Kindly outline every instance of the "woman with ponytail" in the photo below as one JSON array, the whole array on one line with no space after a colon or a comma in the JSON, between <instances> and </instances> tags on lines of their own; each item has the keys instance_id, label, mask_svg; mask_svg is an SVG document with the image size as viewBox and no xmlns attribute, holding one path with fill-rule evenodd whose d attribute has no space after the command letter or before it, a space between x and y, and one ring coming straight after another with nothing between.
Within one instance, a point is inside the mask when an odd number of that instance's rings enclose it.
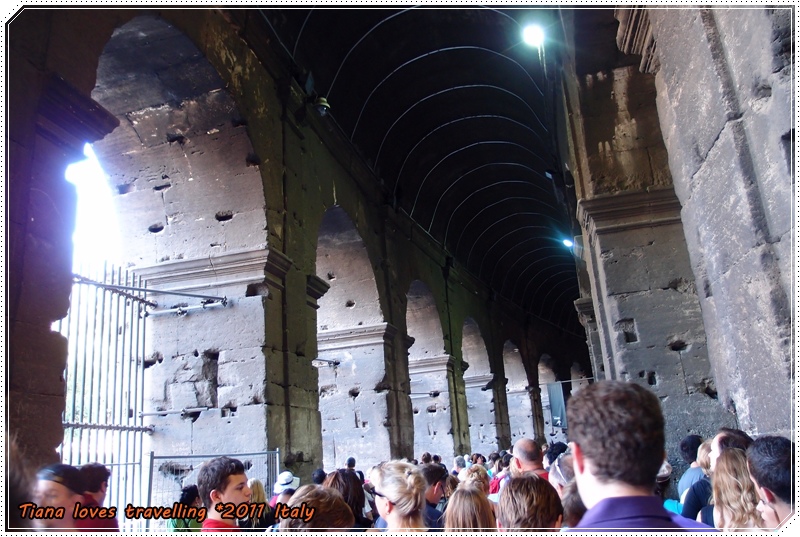
<instances>
[{"instance_id":1,"label":"woman with ponytail","mask_svg":"<svg viewBox=\"0 0 800 537\"><path fill-rule=\"evenodd\" d=\"M420 471L415 466L403 461L388 461L380 464L373 469L370 475L370 481L374 488L375 501L379 514L387 522L386 531L427 531L423 519L423 510L425 506L425 492L427 484Z\"/></svg>"}]
</instances>

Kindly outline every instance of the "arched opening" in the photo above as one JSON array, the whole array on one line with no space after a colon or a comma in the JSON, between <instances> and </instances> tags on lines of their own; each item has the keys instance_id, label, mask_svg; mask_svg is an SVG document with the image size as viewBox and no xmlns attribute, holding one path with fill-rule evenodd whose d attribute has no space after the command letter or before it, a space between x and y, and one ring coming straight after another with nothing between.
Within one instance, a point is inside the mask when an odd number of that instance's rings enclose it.
<instances>
[{"instance_id":1,"label":"arched opening","mask_svg":"<svg viewBox=\"0 0 800 537\"><path fill-rule=\"evenodd\" d=\"M414 427L414 452L417 457L424 451L438 454L445 458L454 454L448 383L448 369L452 358L445 353L443 335L440 319L433 294L423 282L415 279L410 286L407 297L407 334L415 340L409 351L409 367L410 387Z\"/></svg>"},{"instance_id":2,"label":"arched opening","mask_svg":"<svg viewBox=\"0 0 800 537\"><path fill-rule=\"evenodd\" d=\"M495 417L492 383L493 379L486 346L478 325L473 319L469 317L465 319L462 334L462 359L470 365L464 376L472 453L477 452L486 455L497 449L498 442Z\"/></svg>"},{"instance_id":3,"label":"arched opening","mask_svg":"<svg viewBox=\"0 0 800 537\"><path fill-rule=\"evenodd\" d=\"M344 467L347 457L356 456L360 467L367 468L389 457L389 437L384 425L388 414L386 395L380 386L385 374L385 337L387 326L383 321L375 279L364 242L350 218L342 208L335 206L326 211L319 228L316 264L317 275L331 287L318 301L317 322L318 356L314 363L318 368L324 468L328 471ZM372 447L368 450L362 449L367 443Z\"/></svg>"},{"instance_id":4,"label":"arched opening","mask_svg":"<svg viewBox=\"0 0 800 537\"><path fill-rule=\"evenodd\" d=\"M512 341L506 341L503 348L503 362L507 382L506 387L508 411L512 445L518 438L534 438L534 428L532 406L527 375L520 354L519 349Z\"/></svg>"},{"instance_id":5,"label":"arched opening","mask_svg":"<svg viewBox=\"0 0 800 537\"><path fill-rule=\"evenodd\" d=\"M562 383L558 382L556 375L552 367L552 358L547 354L542 354L538 364L538 375L545 432L548 442L566 442L566 435L563 428L565 424L562 420L563 416L561 411L563 407L564 399ZM559 396L559 390L561 390L561 395Z\"/></svg>"},{"instance_id":6,"label":"arched opening","mask_svg":"<svg viewBox=\"0 0 800 537\"><path fill-rule=\"evenodd\" d=\"M147 288L147 291L123 289L123 299L117 311L95 306L102 338L93 348L90 360L74 360L84 370L66 372L74 379L102 378L77 387L72 394L83 391L84 402L68 401L76 426L64 433L84 435L83 428L96 431L92 449L73 452L68 463L102 462L113 469L109 492L111 506L127 496L128 502L144 505L147 479L141 466L145 452L167 455L252 452L268 449L267 441L264 268L267 257L266 211L261 176L244 121L218 73L186 36L157 16L143 15L116 29L99 59L96 85L91 96L119 120L119 127L92 146L107 177L114 214L120 226L122 268L111 271L112 275L132 271L134 276L103 281L122 287ZM159 486L152 484L150 500L154 505L170 505L193 470L188 461L186 467L156 468ZM110 207L94 207L88 216L97 228L108 225L102 213ZM103 297L121 291L103 286ZM70 354L81 346L71 340ZM105 304L106 298L98 298L94 305ZM145 326L133 327L146 317Z\"/></svg>"}]
</instances>

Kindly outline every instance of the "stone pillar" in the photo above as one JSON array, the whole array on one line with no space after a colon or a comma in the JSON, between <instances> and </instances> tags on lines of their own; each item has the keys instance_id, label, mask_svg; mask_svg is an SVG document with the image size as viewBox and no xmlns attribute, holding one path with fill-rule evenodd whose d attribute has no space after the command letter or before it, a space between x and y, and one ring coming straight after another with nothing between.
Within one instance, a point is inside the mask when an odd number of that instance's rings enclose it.
<instances>
[{"instance_id":1,"label":"stone pillar","mask_svg":"<svg viewBox=\"0 0 800 537\"><path fill-rule=\"evenodd\" d=\"M491 387L493 397L495 420L497 448L500 450L506 449L510 449L512 443L511 438L510 414L506 387L509 380L495 373Z\"/></svg>"},{"instance_id":2,"label":"stone pillar","mask_svg":"<svg viewBox=\"0 0 800 537\"><path fill-rule=\"evenodd\" d=\"M592 373L595 380L602 380L606 378L603 360L603 356L597 322L595 315L594 303L591 297L577 299L574 303L579 316L579 320L584 327L587 335L587 344L589 351L590 359L592 366Z\"/></svg>"},{"instance_id":3,"label":"stone pillar","mask_svg":"<svg viewBox=\"0 0 800 537\"><path fill-rule=\"evenodd\" d=\"M367 468L392 458L388 392L382 384L386 375L386 347L392 345L396 329L387 322L371 326L360 326L347 329L318 332L320 406L324 460L326 471L344 467L347 457L358 454L357 461L360 467Z\"/></svg>"},{"instance_id":4,"label":"stone pillar","mask_svg":"<svg viewBox=\"0 0 800 537\"><path fill-rule=\"evenodd\" d=\"M472 453L470 438L469 419L464 376L464 372L468 369L469 365L462 360L452 357L447 364L448 391L450 400L450 412L455 454Z\"/></svg>"},{"instance_id":5,"label":"stone pillar","mask_svg":"<svg viewBox=\"0 0 800 537\"><path fill-rule=\"evenodd\" d=\"M535 438L535 434L532 399L531 394L527 386L512 388L506 388L507 405L509 418L510 433L510 445L520 438Z\"/></svg>"},{"instance_id":6,"label":"stone pillar","mask_svg":"<svg viewBox=\"0 0 800 537\"><path fill-rule=\"evenodd\" d=\"M65 403L65 384L63 376L67 357L67 340L50 329L51 323L66 316L72 284L72 235L75 224L76 191L64 178L67 165L83 159L83 146L100 138L117 127L117 120L94 101L83 95L62 79L53 75L44 76L24 60L14 60L11 66L13 84L26 84L12 91L14 98L9 109L8 221L8 257L7 366L8 433L16 435L19 445L32 467L54 462L58 459L55 449L63 440L61 416Z\"/></svg>"},{"instance_id":7,"label":"stone pillar","mask_svg":"<svg viewBox=\"0 0 800 537\"><path fill-rule=\"evenodd\" d=\"M414 416L414 451L416 458L423 452L437 453L445 459L455 454L455 447L451 416L451 397L450 390L455 359L450 355L445 354L409 361L410 394Z\"/></svg>"},{"instance_id":8,"label":"stone pillar","mask_svg":"<svg viewBox=\"0 0 800 537\"><path fill-rule=\"evenodd\" d=\"M486 455L497 449L498 439L495 406L493 401L494 397L494 377L491 373L486 375L465 376L464 379L469 419L469 425L471 452L477 452Z\"/></svg>"}]
</instances>

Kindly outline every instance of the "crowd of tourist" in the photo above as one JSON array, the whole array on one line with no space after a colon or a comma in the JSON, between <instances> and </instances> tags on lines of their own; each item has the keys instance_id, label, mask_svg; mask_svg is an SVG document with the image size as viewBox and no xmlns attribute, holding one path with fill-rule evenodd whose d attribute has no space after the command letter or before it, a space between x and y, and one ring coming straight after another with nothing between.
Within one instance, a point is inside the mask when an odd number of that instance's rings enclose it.
<instances>
[{"instance_id":1,"label":"crowd of tourist","mask_svg":"<svg viewBox=\"0 0 800 537\"><path fill-rule=\"evenodd\" d=\"M766 435L754 439L739 429L723 428L710 440L692 434L681 441L680 450L689 468L677 483L677 498L664 498L664 476L670 477L671 468L665 460L664 420L659 400L652 392L634 383L602 380L583 388L570 399L567 409L570 442L542 446L528 437L517 440L510 451L455 457L450 471L436 454L423 453L418 461L393 460L380 463L364 473L356 469L356 459L348 458L345 468L326 473L322 468L313 473L313 484L300 485L300 480L289 471L279 474L268 499L263 482L247 478L244 464L235 458L219 457L202 464L195 484L184 487L178 503L190 507L206 507L203 520L178 517L168 523L168 531L314 531L324 529L375 531L403 531L628 530L660 529L677 531L770 530L782 527L794 513L794 443L783 437ZM87 521L70 519L75 503L102 507L110 473L101 464L76 468L59 463L39 470L34 497L39 506L66 507L64 519L34 519L41 529L86 527ZM245 517L233 517L225 507L244 504L261 508L248 509ZM12 494L25 494L26 483L18 476L8 483ZM9 511L10 520L28 528L32 520ZM116 520L106 519L101 529L118 531Z\"/></svg>"}]
</instances>

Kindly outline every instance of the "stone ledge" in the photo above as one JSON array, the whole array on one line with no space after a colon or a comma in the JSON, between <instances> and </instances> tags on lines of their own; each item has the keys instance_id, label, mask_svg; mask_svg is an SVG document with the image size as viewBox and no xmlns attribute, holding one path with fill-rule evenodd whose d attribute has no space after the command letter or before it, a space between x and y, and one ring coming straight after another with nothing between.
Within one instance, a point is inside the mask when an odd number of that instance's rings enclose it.
<instances>
[{"instance_id":1,"label":"stone ledge","mask_svg":"<svg viewBox=\"0 0 800 537\"><path fill-rule=\"evenodd\" d=\"M637 192L603 196L590 199L583 199L578 202L578 219L582 225L592 236L631 230L635 229L665 225L681 224L680 210L681 206L672 187Z\"/></svg>"},{"instance_id":2,"label":"stone ledge","mask_svg":"<svg viewBox=\"0 0 800 537\"><path fill-rule=\"evenodd\" d=\"M409 374L428 373L440 373L447 370L448 367L453 367L456 359L451 355L445 354L416 360L409 360Z\"/></svg>"},{"instance_id":3,"label":"stone ledge","mask_svg":"<svg viewBox=\"0 0 800 537\"><path fill-rule=\"evenodd\" d=\"M318 332L317 336L318 350L320 353L328 351L369 346L378 346L390 342L396 332L396 328L386 322L374 325L353 327L351 328Z\"/></svg>"},{"instance_id":4,"label":"stone ledge","mask_svg":"<svg viewBox=\"0 0 800 537\"><path fill-rule=\"evenodd\" d=\"M134 268L134 272L143 278L148 287L160 290L187 291L222 287L224 286L265 282L266 270L276 274L285 275L284 269L292 265L290 260L278 252L265 249L228 253L219 256L166 262L155 265Z\"/></svg>"},{"instance_id":5,"label":"stone ledge","mask_svg":"<svg viewBox=\"0 0 800 537\"><path fill-rule=\"evenodd\" d=\"M489 383L493 383L495 377L491 374L487 374L483 375L478 375L470 377L464 377L465 389L473 388L485 388Z\"/></svg>"}]
</instances>

